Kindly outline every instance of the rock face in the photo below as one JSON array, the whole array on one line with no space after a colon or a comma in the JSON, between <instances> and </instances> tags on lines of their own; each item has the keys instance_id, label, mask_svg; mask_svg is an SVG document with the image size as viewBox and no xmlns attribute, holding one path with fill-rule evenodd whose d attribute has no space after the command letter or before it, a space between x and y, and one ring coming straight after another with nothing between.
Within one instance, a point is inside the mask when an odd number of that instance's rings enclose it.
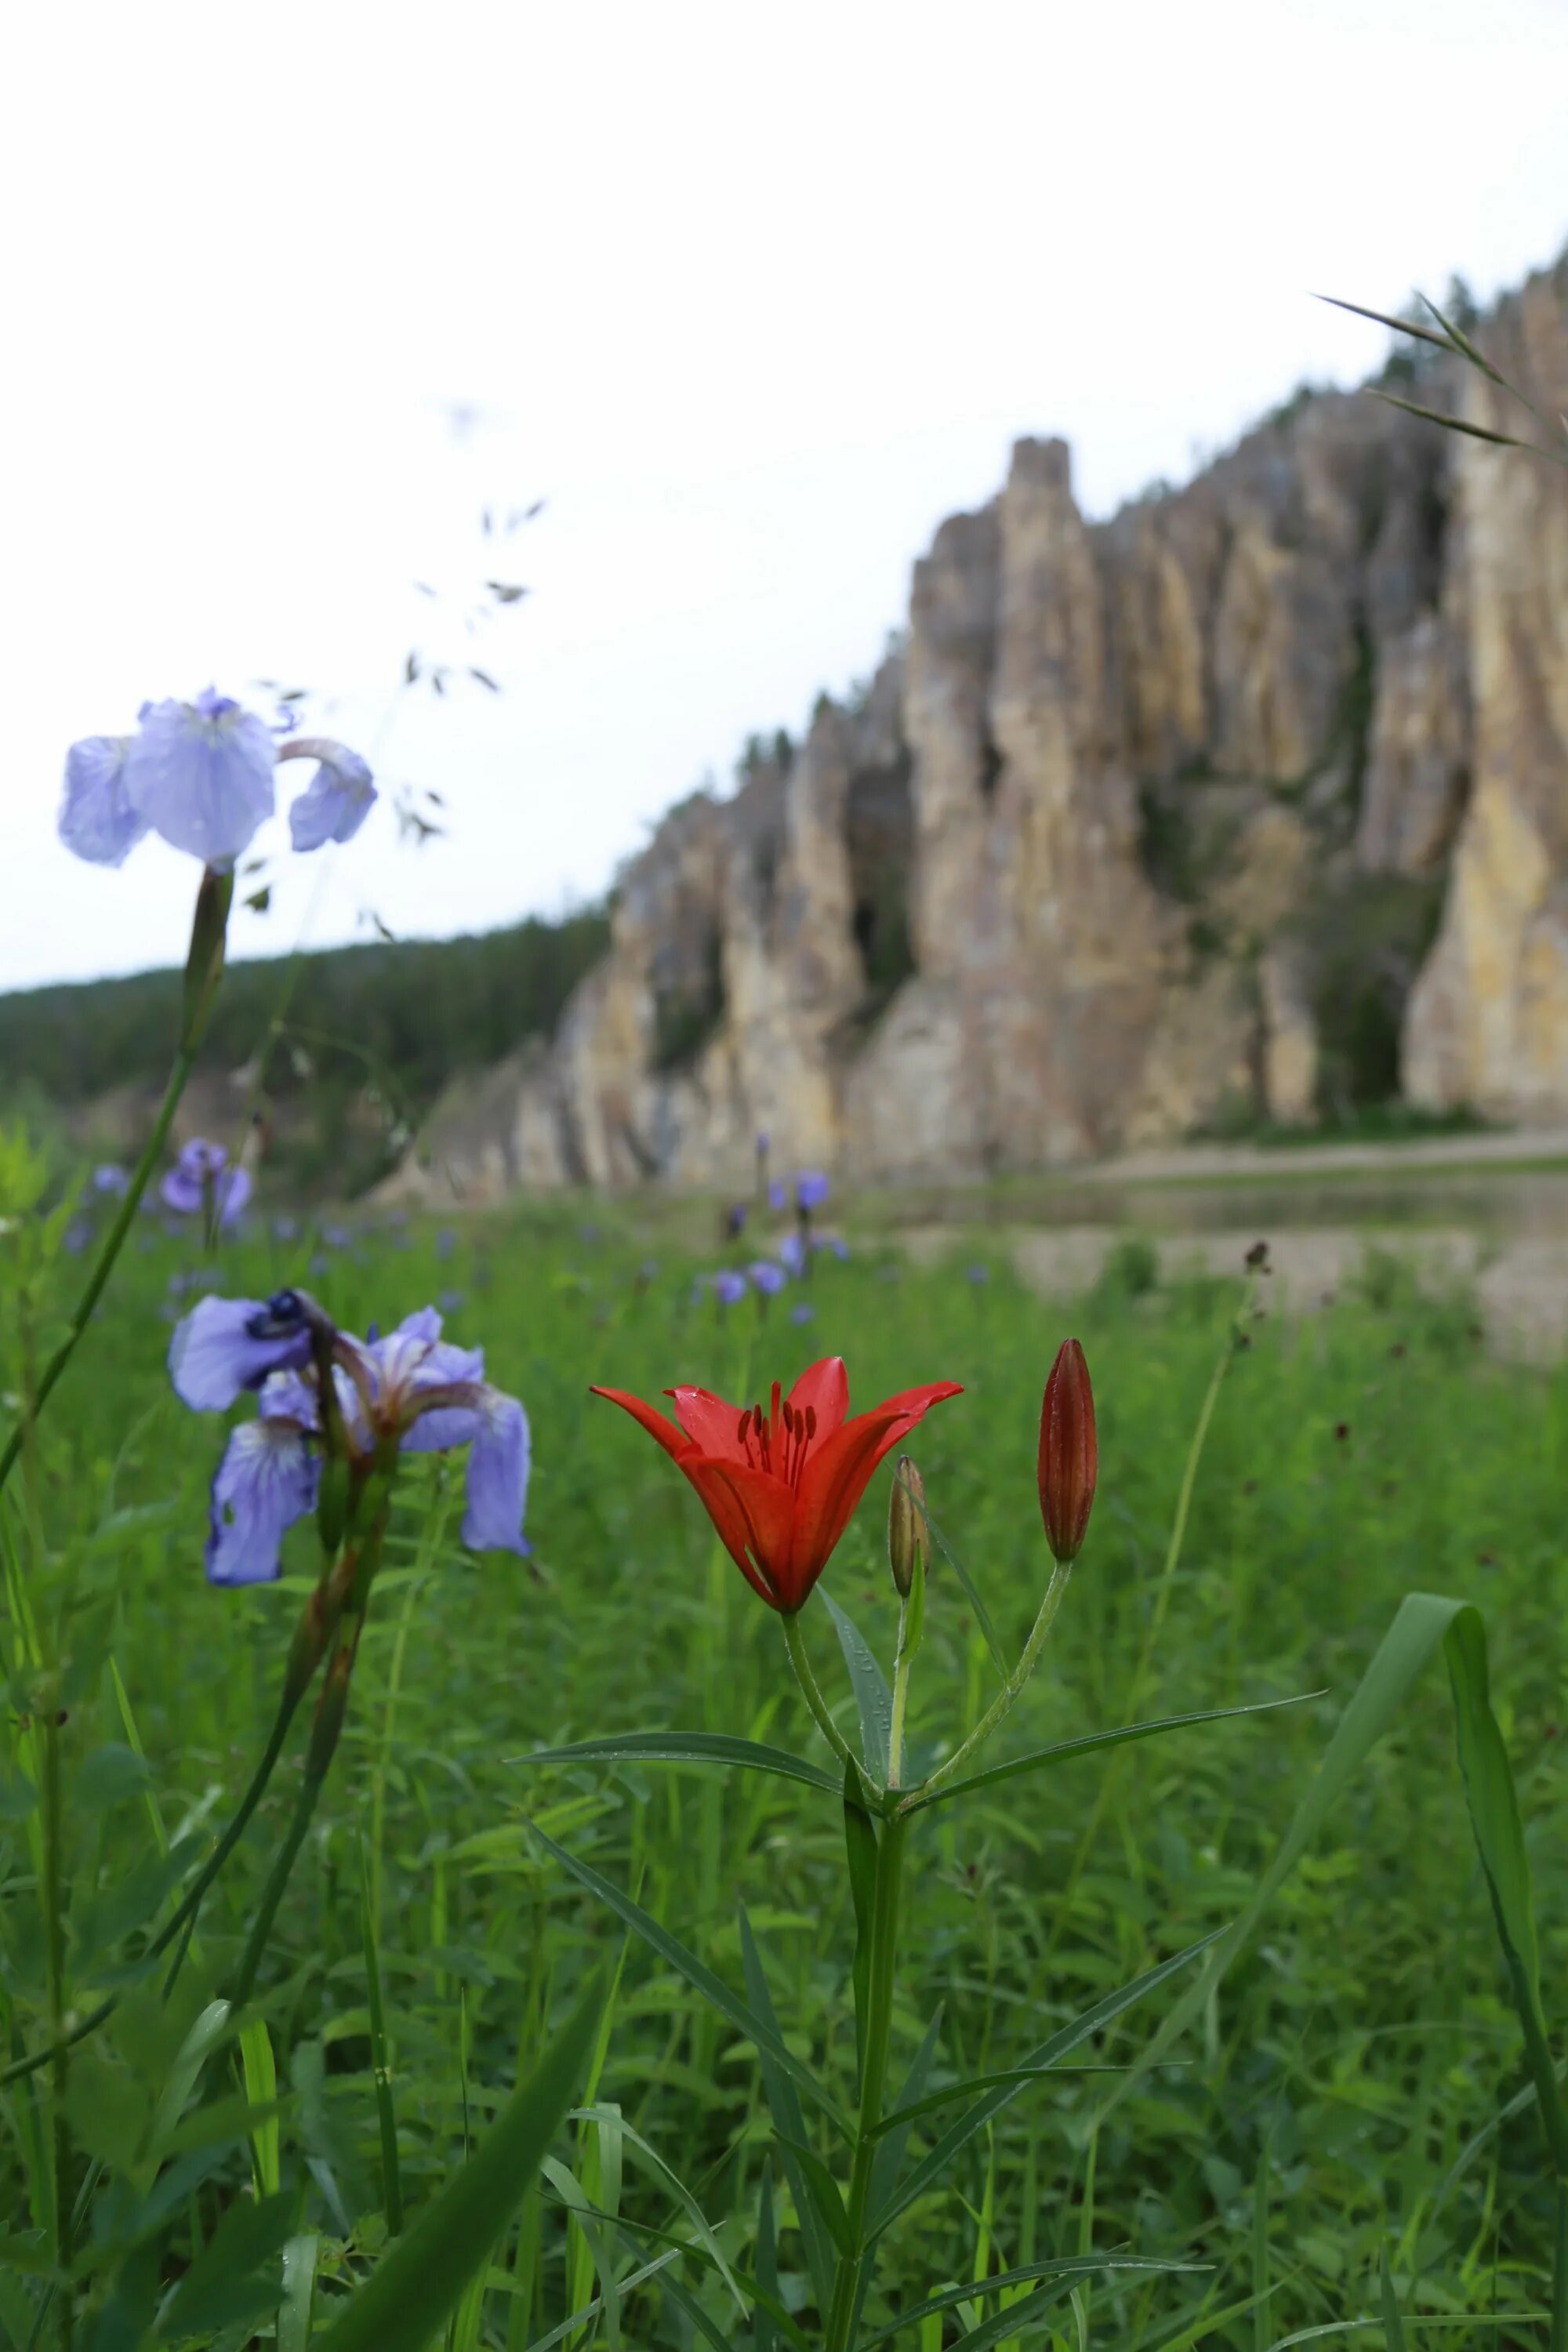
<instances>
[{"instance_id":1,"label":"rock face","mask_svg":"<svg viewBox=\"0 0 1568 2352\"><path fill-rule=\"evenodd\" d=\"M1064 444L1023 440L994 500L944 523L914 574L907 629L870 685L846 708L823 698L805 742L752 759L735 796L681 803L622 878L609 955L576 992L552 1046L455 1088L404 1176L407 1188L474 1197L575 1181L743 1184L763 1129L781 1160L826 1164L861 1179L953 1176L1070 1160L1268 1112L1289 1123L1388 1094L1528 1119L1568 1115L1568 474L1436 428L1367 394L1301 394L1182 490L1149 495L1097 526L1079 514ZM1552 415L1568 390L1568 267L1561 263L1500 306L1480 340ZM1414 396L1503 425L1502 394L1439 362Z\"/></svg>"}]
</instances>

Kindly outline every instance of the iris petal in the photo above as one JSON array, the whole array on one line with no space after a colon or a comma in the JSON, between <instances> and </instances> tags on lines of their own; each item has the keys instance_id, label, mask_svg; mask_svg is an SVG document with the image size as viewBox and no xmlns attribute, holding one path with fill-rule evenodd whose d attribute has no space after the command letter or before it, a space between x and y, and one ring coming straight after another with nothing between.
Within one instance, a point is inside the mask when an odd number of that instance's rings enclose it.
<instances>
[{"instance_id":1,"label":"iris petal","mask_svg":"<svg viewBox=\"0 0 1568 2352\"><path fill-rule=\"evenodd\" d=\"M264 721L233 703L209 694L192 703L166 699L150 707L126 756L125 782L130 803L140 818L172 845L212 865L226 866L241 855L273 809L275 746Z\"/></svg>"},{"instance_id":2,"label":"iris petal","mask_svg":"<svg viewBox=\"0 0 1568 2352\"><path fill-rule=\"evenodd\" d=\"M303 1329L278 1339L256 1339L247 1327L264 1310L261 1302L207 1296L176 1327L169 1348L168 1369L176 1392L187 1405L197 1411L223 1411L234 1402L242 1391L259 1387L269 1372L303 1366L310 1357L310 1334Z\"/></svg>"},{"instance_id":3,"label":"iris petal","mask_svg":"<svg viewBox=\"0 0 1568 2352\"><path fill-rule=\"evenodd\" d=\"M314 1508L320 1467L300 1432L290 1423L258 1418L233 1432L213 1484L211 1521L205 1557L207 1580L218 1586L237 1586L272 1580L280 1573L279 1549L285 1531Z\"/></svg>"},{"instance_id":4,"label":"iris petal","mask_svg":"<svg viewBox=\"0 0 1568 2352\"><path fill-rule=\"evenodd\" d=\"M73 743L67 755L63 796L58 821L58 835L67 847L88 862L117 867L148 829L147 820L133 807L127 789L125 769L131 738L92 737Z\"/></svg>"}]
</instances>

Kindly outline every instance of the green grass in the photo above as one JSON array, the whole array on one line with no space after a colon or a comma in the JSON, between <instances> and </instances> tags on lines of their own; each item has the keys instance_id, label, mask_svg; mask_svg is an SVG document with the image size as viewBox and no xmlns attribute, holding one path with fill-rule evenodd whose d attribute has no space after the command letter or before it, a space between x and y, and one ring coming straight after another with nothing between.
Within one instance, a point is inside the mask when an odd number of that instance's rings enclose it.
<instances>
[{"instance_id":1,"label":"green grass","mask_svg":"<svg viewBox=\"0 0 1568 2352\"><path fill-rule=\"evenodd\" d=\"M1032 1471L1041 1383L1062 1335L1083 1339L1099 1399L1102 1479L1089 1539L1044 1664L1002 1738L1016 1749L1126 1720L1326 1689L1313 1705L1090 1758L916 1818L892 2051L896 2083L941 2004L932 2084L998 2069L1101 1995L1236 1916L1267 1862L1402 1593L1419 1586L1479 1601L1530 1839L1550 2016L1568 1958L1561 1746L1568 1385L1486 1359L1464 1300L1424 1304L1395 1281L1303 1322L1261 1321L1222 1391L1179 1568L1162 1602L1159 1571L1192 1427L1239 1289L1213 1282L1043 1304L997 1263L984 1286L952 1265L917 1274L872 1241L816 1274L809 1326L690 1302L691 1260L650 1242L627 1213L563 1208L473 1224L441 1255L433 1231L373 1232L309 1272L310 1242L225 1246L220 1286L252 1296L304 1278L351 1328L459 1291L448 1326L531 1410L532 1565L456 1548L461 1465L412 1465L355 1675L348 1730L281 1910L260 1986L277 2082L276 2116L213 2128L156 2243L156 2284L177 2280L269 2163L314 2253L317 2327L387 2242L389 2200L416 2221L538 2057L599 1958L621 1968L595 2079L451 2341L520 2350L664 2245L563 2221L570 2191L650 2229L690 2233L690 2219L640 2140L688 2185L727 2260L750 2268L770 2136L753 2051L531 1842L529 1818L640 1903L739 1991L741 1901L759 1936L782 2032L847 2103L855 2061L841 1807L800 1785L655 1766L529 1770L528 1750L617 1731L684 1727L764 1739L824 1762L771 1616L721 1557L685 1483L590 1381L653 1394L680 1378L746 1401L819 1353L844 1353L857 1404L931 1378L966 1384L918 1433L930 1508L1016 1653L1047 1578ZM971 2275L977 2228L992 2272L1095 2248L1211 2264L1206 2273L1106 2274L1055 2313L1062 2344L1268 2347L1294 2329L1377 2313L1384 2250L1415 2342L1423 2313L1468 2315L1443 2345L1507 2343L1485 2315L1541 2305L1552 2245L1551 2183L1532 2107L1497 2119L1526 2078L1455 1765L1449 1697L1436 1672L1370 1761L1179 2054L1086 2133L1107 2078L1068 2074L1019 2097L889 2236L871 2317ZM140 1941L133 1896L166 1835L222 1825L265 1738L313 1549L300 1529L281 1587L218 1593L202 1580L206 1490L223 1428L180 1408L163 1376L168 1278L196 1257L148 1218L8 1499L6 1525L38 1623L61 1645L69 2002L83 2009ZM299 1781L302 1726L249 1833L209 1901L169 2013L141 1986L69 2068L68 2176L107 2165L84 2209L79 2346L134 2344L96 2316L143 2082L163 2082L175 2040L232 1972ZM16 2053L47 2038L36 1811L26 1806L37 1693L14 1591L4 1619L10 1757L0 1783L0 2038ZM0 2225L26 2242L0 2284L0 2342L28 2343L49 2206L51 2098L43 2075L0 2092ZM991 1658L952 1569L937 1560L910 1716L917 1753L953 1740L994 1688ZM686 2263L625 2297L619 2341L638 2352L702 2341L673 2283L731 2340L735 2308L714 2276ZM889 1664L897 1609L881 1558L885 1469L828 1570L827 1585ZM819 1675L849 1728L855 1710L825 1610L803 1620ZM198 2096L232 2114L264 2053L212 2059ZM1092 2055L1114 2065L1152 2034L1160 2000L1131 2011ZM777 2258L784 2301L803 2295L800 2237L784 2208ZM201 2343L272 2342L271 2316L213 2326ZM566 2338L580 2352L609 2341L604 2314ZM1138 1663L1155 1609L1163 1625L1138 1690ZM7 1320L4 1387L21 1377Z\"/></svg>"}]
</instances>

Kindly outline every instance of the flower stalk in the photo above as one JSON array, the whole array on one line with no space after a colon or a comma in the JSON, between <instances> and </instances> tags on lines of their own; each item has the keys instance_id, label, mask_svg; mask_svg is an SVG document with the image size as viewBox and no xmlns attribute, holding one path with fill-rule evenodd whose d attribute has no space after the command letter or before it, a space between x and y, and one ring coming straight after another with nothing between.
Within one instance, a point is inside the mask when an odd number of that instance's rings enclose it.
<instances>
[{"instance_id":1,"label":"flower stalk","mask_svg":"<svg viewBox=\"0 0 1568 2352\"><path fill-rule=\"evenodd\" d=\"M879 1833L871 1912L862 2072L849 2189L846 2202L848 2246L838 2259L824 2339L825 2352L847 2352L862 2297L872 2176L878 2145L877 2129L883 2116L896 1976L907 1820L897 1814L881 1824Z\"/></svg>"}]
</instances>

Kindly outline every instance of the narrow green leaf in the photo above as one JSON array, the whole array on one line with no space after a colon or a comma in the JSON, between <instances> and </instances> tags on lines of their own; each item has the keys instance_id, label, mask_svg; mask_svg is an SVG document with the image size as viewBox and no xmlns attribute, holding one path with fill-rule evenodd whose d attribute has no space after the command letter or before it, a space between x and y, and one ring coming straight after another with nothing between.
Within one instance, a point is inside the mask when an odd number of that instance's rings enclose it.
<instances>
[{"instance_id":1,"label":"narrow green leaf","mask_svg":"<svg viewBox=\"0 0 1568 2352\"><path fill-rule=\"evenodd\" d=\"M824 1585L817 1588L835 1626L854 1691L860 1721L862 1757L868 1771L879 1787L885 1785L888 1778L892 1706L891 1693L885 1676L868 1644L847 1613L834 1601Z\"/></svg>"},{"instance_id":2,"label":"narrow green leaf","mask_svg":"<svg viewBox=\"0 0 1568 2352\"><path fill-rule=\"evenodd\" d=\"M659 2153L615 2109L595 2106L574 2111L576 2115L604 2124L613 2119L619 2138L646 2164L684 2210L708 2258L725 2283L740 2313L744 2314L744 2304L737 2280L695 2196Z\"/></svg>"},{"instance_id":3,"label":"narrow green leaf","mask_svg":"<svg viewBox=\"0 0 1568 2352\"><path fill-rule=\"evenodd\" d=\"M1188 1965L1226 1932L1222 1929L1201 1939L1102 2000L1027 2053L1019 2070L1020 2083L999 2086L983 2095L949 2127L873 2221L870 2236L879 2235L898 2215L942 2178L959 2150L1016 2095L1023 2083L1046 2069Z\"/></svg>"},{"instance_id":4,"label":"narrow green leaf","mask_svg":"<svg viewBox=\"0 0 1568 2352\"><path fill-rule=\"evenodd\" d=\"M906 2133L917 2120L965 2098L971 2098L991 2090L1010 2086L1019 2089L1051 2075L1079 2075L1084 2073L1119 2073L1125 2070L1113 2066L1072 2069L1051 2065L999 2070L957 2082L926 2096L900 2104L897 2109L884 2116L868 2137L875 2138L899 2130Z\"/></svg>"},{"instance_id":5,"label":"narrow green leaf","mask_svg":"<svg viewBox=\"0 0 1568 2352\"><path fill-rule=\"evenodd\" d=\"M836 2105L805 2066L790 2052L780 2036L674 1936L599 1872L559 1844L534 1823L530 1825L536 1839L574 1879L600 1898L660 1957L709 2000L739 2032L787 2073L827 2113L841 2131L847 2129Z\"/></svg>"},{"instance_id":6,"label":"narrow green leaf","mask_svg":"<svg viewBox=\"0 0 1568 2352\"><path fill-rule=\"evenodd\" d=\"M1380 2249L1380 2302L1387 2352L1406 2352L1406 2343L1400 2309L1394 2290L1386 2245Z\"/></svg>"},{"instance_id":7,"label":"narrow green leaf","mask_svg":"<svg viewBox=\"0 0 1568 2352\"><path fill-rule=\"evenodd\" d=\"M789 2073L775 2063L765 2045L759 2043L759 2068L771 2120L781 2145L781 2159L799 2223L808 2271L818 2308L826 2313L830 2300L835 2266L832 2244L806 2191L804 2172L791 2150L806 2138L804 2116L795 2084ZM744 1905L737 1910L743 1968L750 2003L767 2026L772 2039L781 2038L762 1960Z\"/></svg>"},{"instance_id":8,"label":"narrow green leaf","mask_svg":"<svg viewBox=\"0 0 1568 2352\"><path fill-rule=\"evenodd\" d=\"M246 2095L252 2106L268 2116L250 2131L258 2195L275 2196L279 2189L279 2129L276 2110L276 2071L270 2039L265 2020L258 2015L249 2018L242 2027L238 2036Z\"/></svg>"},{"instance_id":9,"label":"narrow green leaf","mask_svg":"<svg viewBox=\"0 0 1568 2352\"><path fill-rule=\"evenodd\" d=\"M1483 374L1503 390L1513 393L1513 387L1479 349L1466 332L1446 316L1435 302L1422 293L1419 298L1454 347Z\"/></svg>"},{"instance_id":10,"label":"narrow green leaf","mask_svg":"<svg viewBox=\"0 0 1568 2352\"><path fill-rule=\"evenodd\" d=\"M1049 2279L1062 2281L1061 2293L1068 2281L1080 2276L1113 2272L1206 2272L1212 2265L1166 2261L1162 2259L1107 2254L1068 2258L1053 2257L944 2289L923 2302L900 2312L891 2323L858 2339L858 2352L869 2352L916 2322L951 2309L963 2301L974 2300L1017 2285ZM1011 2305L1008 2319L1016 2319L1026 2308L1024 2302Z\"/></svg>"},{"instance_id":11,"label":"narrow green leaf","mask_svg":"<svg viewBox=\"0 0 1568 2352\"><path fill-rule=\"evenodd\" d=\"M1412 337L1444 352L1452 352L1453 346L1446 336L1436 333L1422 324L1395 317L1339 298L1319 295L1318 299L1330 305L1384 326L1395 332Z\"/></svg>"},{"instance_id":12,"label":"narrow green leaf","mask_svg":"<svg viewBox=\"0 0 1568 2352\"><path fill-rule=\"evenodd\" d=\"M1436 1594L1408 1593L1345 1708L1318 1770L1258 1889L1237 1917L1215 1938L1195 1981L1181 1997L1100 2109L1097 2121L1102 2123L1149 2067L1156 2063L1199 2014L1235 1956L1249 1937L1272 1898L1316 1835L1368 1752L1382 1737L1465 1604Z\"/></svg>"},{"instance_id":13,"label":"narrow green leaf","mask_svg":"<svg viewBox=\"0 0 1568 2352\"><path fill-rule=\"evenodd\" d=\"M527 1767L634 1761L728 1765L768 1773L835 1793L839 1784L831 1774L785 1750L730 1736L679 1732L663 1733L641 1732L579 1742L562 1748L542 1749L507 1759L512 1764Z\"/></svg>"},{"instance_id":14,"label":"narrow green leaf","mask_svg":"<svg viewBox=\"0 0 1568 2352\"><path fill-rule=\"evenodd\" d=\"M774 2301L779 2297L773 2169L770 2158L764 2154L759 2188L755 2265L758 2284L764 2294ZM771 2315L764 2304L759 2303L752 2314L752 2352L775 2352L777 2337Z\"/></svg>"},{"instance_id":15,"label":"narrow green leaf","mask_svg":"<svg viewBox=\"0 0 1568 2352\"><path fill-rule=\"evenodd\" d=\"M321 2336L314 2352L424 2352L430 2337L455 2306L469 2276L486 2261L563 2119L596 2034L604 1992L602 1975L593 1977L563 2030L551 2039L542 2063L509 2102L470 2159L393 2247L340 2318Z\"/></svg>"},{"instance_id":16,"label":"narrow green leaf","mask_svg":"<svg viewBox=\"0 0 1568 2352\"><path fill-rule=\"evenodd\" d=\"M1424 420L1432 422L1445 428L1493 445L1525 450L1561 463L1559 453L1550 448L1503 432L1486 427L1464 418L1422 405L1374 386L1380 398L1389 404Z\"/></svg>"},{"instance_id":17,"label":"narrow green leaf","mask_svg":"<svg viewBox=\"0 0 1568 2352\"><path fill-rule=\"evenodd\" d=\"M1075 1738L1009 1759L938 1789L930 1798L915 1789L900 1810L911 1813L1004 1781L1048 1764L1063 1762L1085 1753L1145 1739L1176 1729L1239 1717L1265 1714L1308 1703L1327 1695L1321 1690L1286 1698L1223 1708L1196 1711Z\"/></svg>"},{"instance_id":18,"label":"narrow green leaf","mask_svg":"<svg viewBox=\"0 0 1568 2352\"><path fill-rule=\"evenodd\" d=\"M278 2352L308 2352L310 2337L311 2311L320 2240L314 2232L304 2232L289 2240L282 2252L282 2297L278 2313L277 2332Z\"/></svg>"},{"instance_id":19,"label":"narrow green leaf","mask_svg":"<svg viewBox=\"0 0 1568 2352\"><path fill-rule=\"evenodd\" d=\"M799 2164L813 2204L838 2253L847 2255L851 2250L851 2240L847 2218L840 2190L825 2164L804 2142L789 2143L792 2153Z\"/></svg>"},{"instance_id":20,"label":"narrow green leaf","mask_svg":"<svg viewBox=\"0 0 1568 2352\"><path fill-rule=\"evenodd\" d=\"M1559 2177L1568 2170L1568 2117L1557 2081L1540 1992L1540 1965L1528 1856L1507 1749L1489 1702L1488 1654L1484 1623L1478 1610L1467 1607L1455 1617L1443 1638L1454 1701L1458 1755L1473 1832L1481 1859L1544 2128Z\"/></svg>"}]
</instances>

